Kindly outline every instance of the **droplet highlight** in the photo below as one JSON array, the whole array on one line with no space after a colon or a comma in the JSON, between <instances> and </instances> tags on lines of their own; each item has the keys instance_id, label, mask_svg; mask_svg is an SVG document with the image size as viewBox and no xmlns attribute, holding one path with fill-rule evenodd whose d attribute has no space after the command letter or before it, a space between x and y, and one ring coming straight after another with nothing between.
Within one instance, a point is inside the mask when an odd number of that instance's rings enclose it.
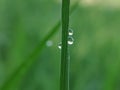
<instances>
[{"instance_id":1,"label":"droplet highlight","mask_svg":"<svg viewBox=\"0 0 120 90\"><path fill-rule=\"evenodd\" d=\"M68 33L70 36L73 35L73 30L70 28L68 31Z\"/></svg>"},{"instance_id":2,"label":"droplet highlight","mask_svg":"<svg viewBox=\"0 0 120 90\"><path fill-rule=\"evenodd\" d=\"M69 36L68 39L68 44L71 45L75 42L74 41L73 37Z\"/></svg>"},{"instance_id":3,"label":"droplet highlight","mask_svg":"<svg viewBox=\"0 0 120 90\"><path fill-rule=\"evenodd\" d=\"M58 46L59 49L63 48L62 47L62 43L59 43Z\"/></svg>"},{"instance_id":4,"label":"droplet highlight","mask_svg":"<svg viewBox=\"0 0 120 90\"><path fill-rule=\"evenodd\" d=\"M54 43L50 40L46 42L46 46L51 47L53 44Z\"/></svg>"}]
</instances>

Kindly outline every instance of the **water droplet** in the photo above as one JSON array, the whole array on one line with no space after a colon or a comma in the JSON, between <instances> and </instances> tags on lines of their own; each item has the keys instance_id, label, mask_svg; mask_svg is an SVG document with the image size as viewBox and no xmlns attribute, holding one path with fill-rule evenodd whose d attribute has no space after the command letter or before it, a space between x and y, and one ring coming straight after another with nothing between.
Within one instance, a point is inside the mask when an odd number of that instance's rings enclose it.
<instances>
[{"instance_id":1,"label":"water droplet","mask_svg":"<svg viewBox=\"0 0 120 90\"><path fill-rule=\"evenodd\" d=\"M73 30L70 28L68 31L68 33L70 36L73 35Z\"/></svg>"},{"instance_id":2,"label":"water droplet","mask_svg":"<svg viewBox=\"0 0 120 90\"><path fill-rule=\"evenodd\" d=\"M62 44L61 41L58 45L58 48L61 49L62 48Z\"/></svg>"},{"instance_id":3,"label":"water droplet","mask_svg":"<svg viewBox=\"0 0 120 90\"><path fill-rule=\"evenodd\" d=\"M50 40L46 42L46 46L51 47L53 44L54 43Z\"/></svg>"},{"instance_id":4,"label":"water droplet","mask_svg":"<svg viewBox=\"0 0 120 90\"><path fill-rule=\"evenodd\" d=\"M68 39L68 44L71 45L75 42L74 41L73 37L69 36Z\"/></svg>"}]
</instances>

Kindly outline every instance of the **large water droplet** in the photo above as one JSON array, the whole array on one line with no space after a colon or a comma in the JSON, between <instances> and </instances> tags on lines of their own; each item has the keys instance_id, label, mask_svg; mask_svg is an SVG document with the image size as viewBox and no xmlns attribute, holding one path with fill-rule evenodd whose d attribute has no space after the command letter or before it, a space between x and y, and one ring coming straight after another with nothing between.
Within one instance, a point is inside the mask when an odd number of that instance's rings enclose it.
<instances>
[{"instance_id":1,"label":"large water droplet","mask_svg":"<svg viewBox=\"0 0 120 90\"><path fill-rule=\"evenodd\" d=\"M50 40L46 42L46 46L51 47L53 44L54 43Z\"/></svg>"},{"instance_id":2,"label":"large water droplet","mask_svg":"<svg viewBox=\"0 0 120 90\"><path fill-rule=\"evenodd\" d=\"M68 31L68 33L70 36L73 35L73 30L70 28Z\"/></svg>"},{"instance_id":3,"label":"large water droplet","mask_svg":"<svg viewBox=\"0 0 120 90\"><path fill-rule=\"evenodd\" d=\"M58 45L58 48L61 49L62 48L62 44L61 41Z\"/></svg>"},{"instance_id":4,"label":"large water droplet","mask_svg":"<svg viewBox=\"0 0 120 90\"><path fill-rule=\"evenodd\" d=\"M74 41L73 37L69 36L68 39L68 44L71 45L75 42Z\"/></svg>"}]
</instances>

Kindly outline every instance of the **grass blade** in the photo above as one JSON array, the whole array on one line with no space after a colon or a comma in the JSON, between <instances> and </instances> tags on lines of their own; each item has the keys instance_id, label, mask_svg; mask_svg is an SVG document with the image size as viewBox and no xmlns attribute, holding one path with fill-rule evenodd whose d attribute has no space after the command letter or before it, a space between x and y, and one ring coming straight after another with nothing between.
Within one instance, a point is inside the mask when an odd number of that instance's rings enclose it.
<instances>
[{"instance_id":1,"label":"grass blade","mask_svg":"<svg viewBox=\"0 0 120 90\"><path fill-rule=\"evenodd\" d=\"M40 54L46 43L46 41L47 41L56 33L60 26L60 21L58 21L56 25L52 28L48 34L49 35L45 35L47 36L41 41L40 42L36 47L29 57L27 58L29 59L25 60L26 61L22 63L16 70L5 82L0 89L1 90L17 90L15 88L11 88L11 87L15 87L18 83L18 81L19 83L21 79L27 72L37 59L36 59ZM75 8L77 5L77 3L75 4L71 7L71 15L72 13L75 9Z\"/></svg>"},{"instance_id":2,"label":"grass blade","mask_svg":"<svg viewBox=\"0 0 120 90\"><path fill-rule=\"evenodd\" d=\"M22 77L24 74L25 76L25 74L34 63L37 59L36 59L40 54L42 50L45 45L47 40L50 40L48 39L52 37L50 36L53 36L56 32L60 26L60 22L58 22L52 29L50 33L40 42L32 53L28 58L29 59L25 60L25 62L20 65L20 66L12 75L7 81L6 83L5 81L5 83L0 90L13 90L13 89L9 88L13 85L17 83L14 83L20 81L21 78L19 77Z\"/></svg>"},{"instance_id":3,"label":"grass blade","mask_svg":"<svg viewBox=\"0 0 120 90\"><path fill-rule=\"evenodd\" d=\"M60 83L60 90L69 90L69 59L68 56L69 58L68 49L68 35L69 21L69 12L70 0L62 0L62 44L61 59L61 68Z\"/></svg>"}]
</instances>

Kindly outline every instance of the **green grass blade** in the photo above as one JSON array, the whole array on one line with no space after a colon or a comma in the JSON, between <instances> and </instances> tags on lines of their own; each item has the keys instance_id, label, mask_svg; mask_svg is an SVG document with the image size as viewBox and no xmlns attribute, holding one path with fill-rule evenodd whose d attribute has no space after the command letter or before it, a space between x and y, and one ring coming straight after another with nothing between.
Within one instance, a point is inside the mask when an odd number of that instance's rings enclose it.
<instances>
[{"instance_id":1,"label":"green grass blade","mask_svg":"<svg viewBox=\"0 0 120 90\"><path fill-rule=\"evenodd\" d=\"M52 35L53 36L54 35L60 26L60 22L58 22L52 29L50 33L41 41L32 53L28 58L29 59L25 60L25 62L21 64L21 65L12 75L7 81L6 83L5 81L5 83L1 89L2 90L12 90L10 87L16 83L14 82L18 82L21 78L19 77L22 77L29 69L34 63L35 62L37 57L38 57L46 43L46 41L50 39Z\"/></svg>"},{"instance_id":2,"label":"green grass blade","mask_svg":"<svg viewBox=\"0 0 120 90\"><path fill-rule=\"evenodd\" d=\"M60 82L60 90L69 90L69 59L68 56L69 58L68 45L68 35L69 21L69 12L70 0L62 0L62 43L61 58L61 67Z\"/></svg>"},{"instance_id":3,"label":"green grass blade","mask_svg":"<svg viewBox=\"0 0 120 90\"><path fill-rule=\"evenodd\" d=\"M74 4L70 9L70 15L75 11L78 6L78 4L80 3L76 2Z\"/></svg>"},{"instance_id":4,"label":"green grass blade","mask_svg":"<svg viewBox=\"0 0 120 90\"><path fill-rule=\"evenodd\" d=\"M49 35L45 35L47 36L41 41L40 42L36 47L29 57L27 58L29 59L25 60L26 61L22 63L16 70L5 82L0 89L1 90L15 90L17 89L11 87L15 87L18 83L18 81L19 83L21 79L27 72L37 59L37 58L40 54L46 43L46 41L48 41L58 30L60 26L60 21L58 21L56 25L52 28L48 34ZM71 8L71 15L72 13L75 9L76 8L72 8L77 6L77 4L74 4Z\"/></svg>"}]
</instances>

